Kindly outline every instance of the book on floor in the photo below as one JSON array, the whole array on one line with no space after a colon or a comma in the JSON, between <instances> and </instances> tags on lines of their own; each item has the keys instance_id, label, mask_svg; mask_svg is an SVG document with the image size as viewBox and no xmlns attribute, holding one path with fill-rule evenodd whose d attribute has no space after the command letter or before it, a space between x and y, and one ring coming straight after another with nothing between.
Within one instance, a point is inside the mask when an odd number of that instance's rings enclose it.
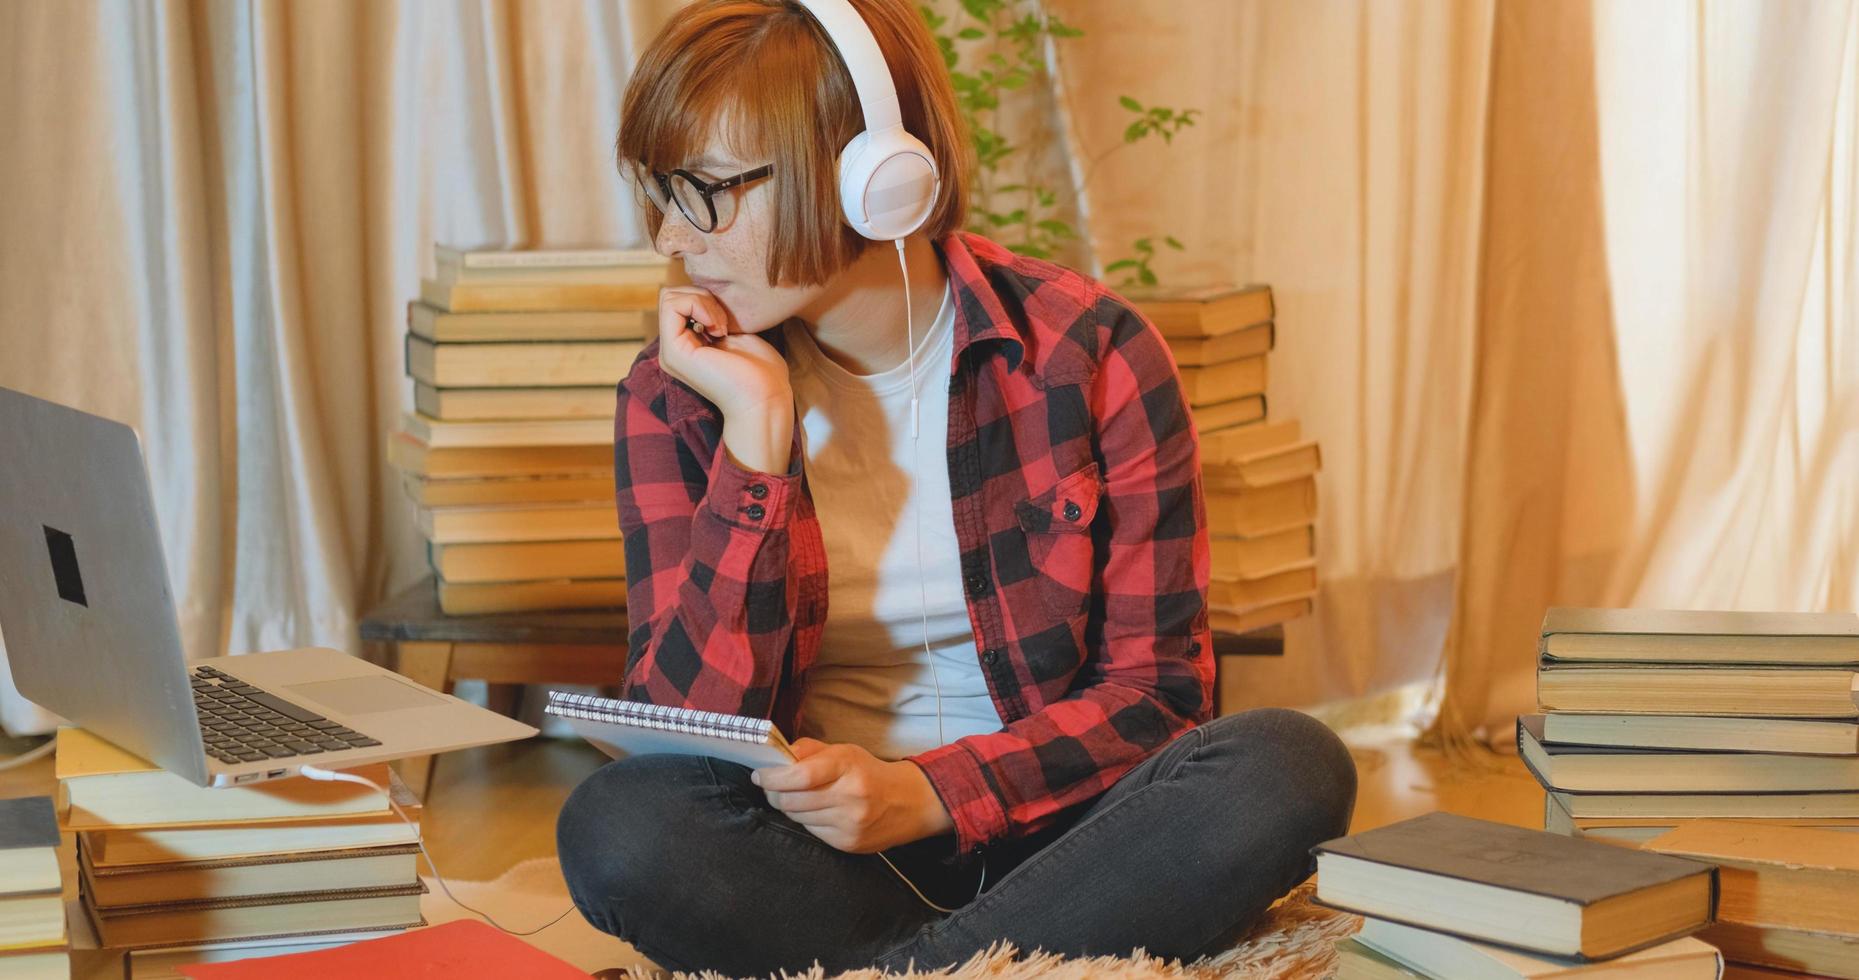
<instances>
[{"instance_id":1,"label":"book on floor","mask_svg":"<svg viewBox=\"0 0 1859 980\"><path fill-rule=\"evenodd\" d=\"M1537 672L1537 701L1544 710L1573 712L1823 718L1849 718L1859 716L1854 690L1859 683L1859 671L1849 668L1758 665L1653 663L1626 665L1575 663L1544 659Z\"/></svg>"},{"instance_id":2,"label":"book on floor","mask_svg":"<svg viewBox=\"0 0 1859 980\"><path fill-rule=\"evenodd\" d=\"M300 935L258 937L209 943L129 949L123 957L124 980L185 980L179 967L197 964L233 962L247 959L282 956L330 948L404 933L407 928L345 932L324 932L306 936Z\"/></svg>"},{"instance_id":3,"label":"book on floor","mask_svg":"<svg viewBox=\"0 0 1859 980\"><path fill-rule=\"evenodd\" d=\"M0 951L0 980L68 980L71 976L71 959L68 946L62 943L36 947L24 947Z\"/></svg>"},{"instance_id":4,"label":"book on floor","mask_svg":"<svg viewBox=\"0 0 1859 980\"><path fill-rule=\"evenodd\" d=\"M438 479L584 477L604 474L609 480L613 471L613 447L609 445L470 447L433 447L403 432L395 432L388 437L388 461L396 469L416 477Z\"/></svg>"},{"instance_id":5,"label":"book on floor","mask_svg":"<svg viewBox=\"0 0 1859 980\"><path fill-rule=\"evenodd\" d=\"M200 787L79 728L66 727L58 729L55 768L58 785L57 805L67 830L174 825L210 825L383 813L389 810L385 792L349 783L293 777L220 788ZM390 779L387 762L345 769L385 787Z\"/></svg>"},{"instance_id":6,"label":"book on floor","mask_svg":"<svg viewBox=\"0 0 1859 980\"><path fill-rule=\"evenodd\" d=\"M1645 842L1642 849L1711 863L1719 867L1719 895L1716 920L1859 937L1859 839L1838 830L1725 821L1698 821Z\"/></svg>"},{"instance_id":7,"label":"book on floor","mask_svg":"<svg viewBox=\"0 0 1859 980\"><path fill-rule=\"evenodd\" d=\"M624 579L571 579L530 582L456 583L437 580L437 599L442 611L450 615L473 615L514 612L580 609L624 609L626 605L626 584Z\"/></svg>"},{"instance_id":8,"label":"book on floor","mask_svg":"<svg viewBox=\"0 0 1859 980\"><path fill-rule=\"evenodd\" d=\"M11 949L44 949L66 943L65 905L60 885L40 892L0 895L0 955Z\"/></svg>"},{"instance_id":9,"label":"book on floor","mask_svg":"<svg viewBox=\"0 0 1859 980\"><path fill-rule=\"evenodd\" d=\"M1640 980L1716 980L1722 968L1722 957L1714 947L1692 936L1683 937L1600 962L1588 962L1528 953L1370 916L1354 939L1359 943L1422 976L1444 980L1543 980L1566 977L1601 977Z\"/></svg>"},{"instance_id":10,"label":"book on floor","mask_svg":"<svg viewBox=\"0 0 1859 980\"><path fill-rule=\"evenodd\" d=\"M597 341L566 343L435 343L410 334L405 338L407 374L416 381L438 388L614 387L626 376L635 358L645 348L642 341Z\"/></svg>"},{"instance_id":11,"label":"book on floor","mask_svg":"<svg viewBox=\"0 0 1859 980\"><path fill-rule=\"evenodd\" d=\"M1166 338L1206 338L1239 331L1250 325L1275 320L1271 288L1263 284L1237 285L1228 283L1191 287L1138 287L1125 291L1124 298Z\"/></svg>"},{"instance_id":12,"label":"book on floor","mask_svg":"<svg viewBox=\"0 0 1859 980\"><path fill-rule=\"evenodd\" d=\"M426 507L506 506L541 504L613 502L616 494L613 471L608 469L575 474L451 478L423 477L408 473L402 475L403 492L416 504Z\"/></svg>"},{"instance_id":13,"label":"book on floor","mask_svg":"<svg viewBox=\"0 0 1859 980\"><path fill-rule=\"evenodd\" d=\"M1735 819L1755 826L1808 827L1849 834L1859 834L1859 817L1771 818L1753 817L1729 818L1704 817L1574 817L1560 800L1564 795L1550 792L1545 794L1543 828L1549 832L1635 846L1672 831L1727 819ZM1859 837L1853 837L1855 845L1859 845Z\"/></svg>"},{"instance_id":14,"label":"book on floor","mask_svg":"<svg viewBox=\"0 0 1859 980\"><path fill-rule=\"evenodd\" d=\"M1609 958L1685 936L1712 921L1716 869L1709 864L1658 854L1628 851L1604 844L1439 811L1317 845L1318 900L1344 910L1545 954L1589 960Z\"/></svg>"},{"instance_id":15,"label":"book on floor","mask_svg":"<svg viewBox=\"0 0 1859 980\"><path fill-rule=\"evenodd\" d=\"M1589 714L1554 712L1545 715L1542 740L1547 743L1672 750L1845 755L1859 754L1859 722L1841 719L1793 719L1714 716L1616 714Z\"/></svg>"},{"instance_id":16,"label":"book on floor","mask_svg":"<svg viewBox=\"0 0 1859 980\"><path fill-rule=\"evenodd\" d=\"M1262 577L1246 580L1232 580L1212 579L1209 584L1208 605L1232 611L1242 611L1306 596L1314 592L1318 586L1314 560L1306 560L1289 567L1272 572Z\"/></svg>"},{"instance_id":17,"label":"book on floor","mask_svg":"<svg viewBox=\"0 0 1859 980\"><path fill-rule=\"evenodd\" d=\"M1165 339L1178 366L1201 366L1269 353L1275 347L1275 324L1269 321L1250 324L1234 331L1209 337L1169 337Z\"/></svg>"},{"instance_id":18,"label":"book on floor","mask_svg":"<svg viewBox=\"0 0 1859 980\"><path fill-rule=\"evenodd\" d=\"M1700 794L1674 793L1612 793L1566 792L1551 790L1549 795L1575 818L1774 818L1808 820L1827 818L1859 817L1859 792L1714 793Z\"/></svg>"},{"instance_id":19,"label":"book on floor","mask_svg":"<svg viewBox=\"0 0 1859 980\"><path fill-rule=\"evenodd\" d=\"M1797 977L1859 978L1859 937L1844 934L1819 932L1720 921L1701 931L1697 936L1721 950L1726 960L1744 964L1758 964L1789 971Z\"/></svg>"},{"instance_id":20,"label":"book on floor","mask_svg":"<svg viewBox=\"0 0 1859 980\"><path fill-rule=\"evenodd\" d=\"M655 310L453 313L416 301L408 303L408 329L414 335L431 341L448 343L584 341L595 340L644 340L657 329Z\"/></svg>"},{"instance_id":21,"label":"book on floor","mask_svg":"<svg viewBox=\"0 0 1859 980\"><path fill-rule=\"evenodd\" d=\"M471 246L453 243L435 243L433 250L435 266L441 269L452 268L472 273L525 272L532 270L572 270L585 271L621 267L656 269L663 275L669 268L669 259L650 248L621 248L602 246L567 248L534 248L512 247L502 244Z\"/></svg>"},{"instance_id":22,"label":"book on floor","mask_svg":"<svg viewBox=\"0 0 1859 980\"><path fill-rule=\"evenodd\" d=\"M491 312L627 310L655 309L661 283L657 281L639 282L541 282L527 281L493 282L469 281L446 282L434 279L421 279L420 298L424 304L449 312Z\"/></svg>"},{"instance_id":23,"label":"book on floor","mask_svg":"<svg viewBox=\"0 0 1859 980\"><path fill-rule=\"evenodd\" d=\"M441 579L454 584L535 581L558 579L623 579L625 575L624 544L618 537L578 541L506 542L429 545L429 562Z\"/></svg>"},{"instance_id":24,"label":"book on floor","mask_svg":"<svg viewBox=\"0 0 1859 980\"><path fill-rule=\"evenodd\" d=\"M660 286L666 282L666 265L662 259L658 264L615 264L596 266L468 266L442 260L436 261L433 282L447 288L463 285L501 284L506 285L641 285Z\"/></svg>"},{"instance_id":25,"label":"book on floor","mask_svg":"<svg viewBox=\"0 0 1859 980\"><path fill-rule=\"evenodd\" d=\"M402 431L433 448L574 445L597 445L611 447L614 439L613 423L610 418L454 421L441 420L416 412L403 414Z\"/></svg>"},{"instance_id":26,"label":"book on floor","mask_svg":"<svg viewBox=\"0 0 1859 980\"><path fill-rule=\"evenodd\" d=\"M343 817L158 828L106 828L79 832L78 837L86 859L95 867L144 866L165 863L185 863L410 844L417 840L424 810L420 800L390 767L389 792L396 809Z\"/></svg>"},{"instance_id":27,"label":"book on floor","mask_svg":"<svg viewBox=\"0 0 1859 980\"><path fill-rule=\"evenodd\" d=\"M1238 491L1206 489L1204 495L1210 534L1218 536L1253 537L1314 524L1317 516L1317 491L1314 476L1268 486Z\"/></svg>"},{"instance_id":28,"label":"book on floor","mask_svg":"<svg viewBox=\"0 0 1859 980\"><path fill-rule=\"evenodd\" d=\"M419 896L426 890L422 881L407 885L343 891L300 892L226 899L101 908L86 902L83 907L102 945L128 947L175 945L296 933L343 932L405 928L421 922Z\"/></svg>"},{"instance_id":29,"label":"book on floor","mask_svg":"<svg viewBox=\"0 0 1859 980\"><path fill-rule=\"evenodd\" d=\"M1210 540L1211 564L1214 577L1224 579L1256 579L1283 569L1310 561L1315 557L1315 530L1313 526L1300 526L1252 537L1211 536Z\"/></svg>"},{"instance_id":30,"label":"book on floor","mask_svg":"<svg viewBox=\"0 0 1859 980\"><path fill-rule=\"evenodd\" d=\"M1190 406L1189 410L1197 433L1210 433L1259 421L1265 418L1267 413L1267 397L1263 394L1253 394L1227 400Z\"/></svg>"},{"instance_id":31,"label":"book on floor","mask_svg":"<svg viewBox=\"0 0 1859 980\"><path fill-rule=\"evenodd\" d=\"M318 980L330 977L504 977L528 980L585 980L588 974L516 937L474 920L459 920L436 926L344 946L260 960L253 959L188 968L182 972L195 980Z\"/></svg>"},{"instance_id":32,"label":"book on floor","mask_svg":"<svg viewBox=\"0 0 1859 980\"><path fill-rule=\"evenodd\" d=\"M1301 439L1295 419L1227 429L1210 433L1201 442L1201 462L1204 485L1209 489L1242 490L1276 484L1313 475L1321 468L1321 450L1315 441Z\"/></svg>"},{"instance_id":33,"label":"book on floor","mask_svg":"<svg viewBox=\"0 0 1859 980\"><path fill-rule=\"evenodd\" d=\"M1314 608L1313 596L1299 597L1246 610L1225 610L1217 607L1209 609L1210 630L1219 632L1244 633L1270 626L1279 624L1311 614Z\"/></svg>"},{"instance_id":34,"label":"book on floor","mask_svg":"<svg viewBox=\"0 0 1859 980\"><path fill-rule=\"evenodd\" d=\"M1571 661L1772 663L1785 664L1859 664L1859 613L1801 613L1553 607L1545 615L1539 651L1547 659Z\"/></svg>"},{"instance_id":35,"label":"book on floor","mask_svg":"<svg viewBox=\"0 0 1859 980\"><path fill-rule=\"evenodd\" d=\"M618 509L612 501L583 504L546 504L531 506L497 507L421 508L417 515L419 529L427 540L435 544L535 541L559 541L619 538Z\"/></svg>"},{"instance_id":36,"label":"book on floor","mask_svg":"<svg viewBox=\"0 0 1859 980\"><path fill-rule=\"evenodd\" d=\"M1413 969L1361 942L1353 936L1337 940L1334 944L1335 971L1328 980L1433 980L1424 974Z\"/></svg>"},{"instance_id":37,"label":"book on floor","mask_svg":"<svg viewBox=\"0 0 1859 980\"><path fill-rule=\"evenodd\" d=\"M0 894L33 893L58 890L62 880L57 857L61 837L53 802L49 796L32 796L0 800Z\"/></svg>"},{"instance_id":38,"label":"book on floor","mask_svg":"<svg viewBox=\"0 0 1859 980\"><path fill-rule=\"evenodd\" d=\"M1543 715L1523 715L1516 722L1516 737L1520 755L1528 768L1546 788L1564 792L1607 793L1757 793L1833 791L1859 791L1859 756L1793 755L1740 752L1698 752L1577 745L1546 744L1543 740Z\"/></svg>"},{"instance_id":39,"label":"book on floor","mask_svg":"<svg viewBox=\"0 0 1859 980\"><path fill-rule=\"evenodd\" d=\"M617 393L613 386L513 388L436 388L422 382L416 382L414 400L417 411L431 418L444 421L513 421L524 420L597 419L605 421L610 427L605 442L612 442L611 426L615 413Z\"/></svg>"},{"instance_id":40,"label":"book on floor","mask_svg":"<svg viewBox=\"0 0 1859 980\"><path fill-rule=\"evenodd\" d=\"M1184 394L1191 406L1205 406L1245 396L1265 393L1267 384L1267 369L1265 355L1257 355L1209 365L1178 367L1178 374Z\"/></svg>"},{"instance_id":41,"label":"book on floor","mask_svg":"<svg viewBox=\"0 0 1859 980\"><path fill-rule=\"evenodd\" d=\"M417 883L418 845L410 843L343 850L261 855L215 860L98 867L79 849L79 866L86 894L99 907L131 906L256 896L293 892L364 890Z\"/></svg>"}]
</instances>

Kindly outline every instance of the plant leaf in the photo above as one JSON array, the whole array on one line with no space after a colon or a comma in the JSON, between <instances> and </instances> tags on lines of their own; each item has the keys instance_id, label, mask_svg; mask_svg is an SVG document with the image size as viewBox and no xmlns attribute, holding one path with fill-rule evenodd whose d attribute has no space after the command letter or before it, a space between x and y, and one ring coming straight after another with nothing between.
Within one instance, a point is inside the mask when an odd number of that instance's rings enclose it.
<instances>
[{"instance_id":1,"label":"plant leaf","mask_svg":"<svg viewBox=\"0 0 1859 980\"><path fill-rule=\"evenodd\" d=\"M1143 108L1138 101L1127 95L1119 96L1119 102L1123 107L1132 111L1142 112Z\"/></svg>"}]
</instances>

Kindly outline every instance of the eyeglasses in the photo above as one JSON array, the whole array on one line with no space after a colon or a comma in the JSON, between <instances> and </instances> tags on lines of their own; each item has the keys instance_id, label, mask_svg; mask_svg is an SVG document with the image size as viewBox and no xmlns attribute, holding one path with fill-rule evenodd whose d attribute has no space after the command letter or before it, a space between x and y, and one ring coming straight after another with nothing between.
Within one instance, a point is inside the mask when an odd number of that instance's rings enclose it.
<instances>
[{"instance_id":1,"label":"eyeglasses","mask_svg":"<svg viewBox=\"0 0 1859 980\"><path fill-rule=\"evenodd\" d=\"M706 233L717 227L720 220L726 223L733 214L734 195L723 196L723 212L719 214L717 198L718 192L744 185L771 174L773 169L770 163L714 182L708 182L683 169L651 173L652 182L645 184L647 195L666 216L670 215L673 202L695 228Z\"/></svg>"}]
</instances>

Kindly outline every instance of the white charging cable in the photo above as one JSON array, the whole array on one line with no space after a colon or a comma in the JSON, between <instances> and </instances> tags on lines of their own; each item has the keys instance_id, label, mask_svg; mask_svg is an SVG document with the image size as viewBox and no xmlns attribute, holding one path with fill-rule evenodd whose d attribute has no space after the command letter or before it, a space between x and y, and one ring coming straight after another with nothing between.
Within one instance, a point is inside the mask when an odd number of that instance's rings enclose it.
<instances>
[{"instance_id":1,"label":"white charging cable","mask_svg":"<svg viewBox=\"0 0 1859 980\"><path fill-rule=\"evenodd\" d=\"M385 796L391 809L404 821L416 831L416 844L432 870L433 876L448 899L500 930L513 936L531 936L553 926L576 909L573 905L545 924L529 931L516 931L500 924L492 916L461 901L450 890L425 844L423 828L408 816L394 800L388 790L371 780L353 773L328 770L312 765L300 766L300 774L312 780L350 783L374 789Z\"/></svg>"},{"instance_id":2,"label":"white charging cable","mask_svg":"<svg viewBox=\"0 0 1859 980\"><path fill-rule=\"evenodd\" d=\"M920 491L921 485L920 457L917 443L919 435L918 388L914 356L915 350L913 316L904 239L899 237L894 242L903 278L907 328L907 351L909 370L911 421L910 425L912 466ZM922 545L921 506L913 508L916 545L916 565L918 572L923 647L935 687L938 745L946 744L943 727L942 695L934 654L929 645L927 623L927 602ZM956 910L943 907L930 900L880 851L880 856L925 904L938 911L951 914ZM987 870L984 856L975 898L979 897L985 884Z\"/></svg>"}]
</instances>

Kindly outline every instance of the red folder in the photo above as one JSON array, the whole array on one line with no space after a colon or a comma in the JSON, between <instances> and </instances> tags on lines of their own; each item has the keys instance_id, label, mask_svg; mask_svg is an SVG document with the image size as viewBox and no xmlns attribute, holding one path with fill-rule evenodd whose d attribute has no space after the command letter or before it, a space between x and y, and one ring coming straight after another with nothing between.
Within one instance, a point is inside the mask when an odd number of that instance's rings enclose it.
<instances>
[{"instance_id":1,"label":"red folder","mask_svg":"<svg viewBox=\"0 0 1859 980\"><path fill-rule=\"evenodd\" d=\"M195 980L321 980L334 976L350 980L442 978L449 980L507 980L514 977L537 980L588 980L588 973L477 920L458 920L446 924L317 951L220 963L183 965L177 971Z\"/></svg>"}]
</instances>

